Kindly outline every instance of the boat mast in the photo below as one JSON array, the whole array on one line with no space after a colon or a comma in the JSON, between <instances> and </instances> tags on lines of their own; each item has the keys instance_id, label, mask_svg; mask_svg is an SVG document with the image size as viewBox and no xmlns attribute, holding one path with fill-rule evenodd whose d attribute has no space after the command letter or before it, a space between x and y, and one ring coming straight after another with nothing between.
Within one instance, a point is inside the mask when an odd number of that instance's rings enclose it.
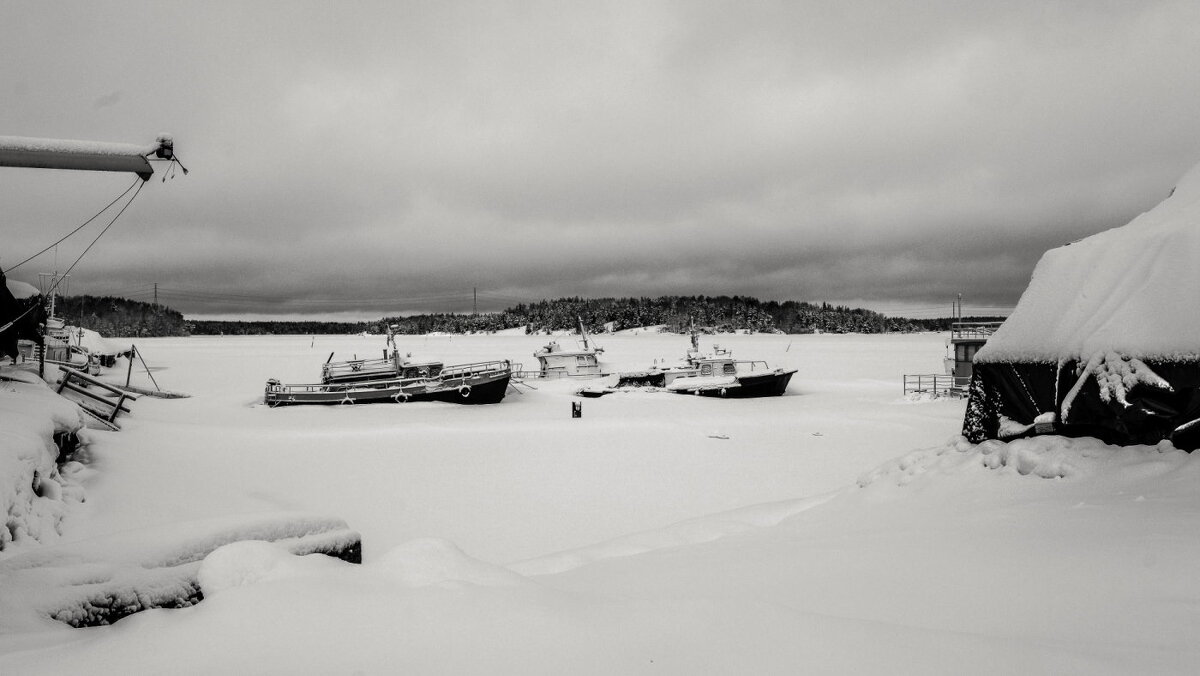
<instances>
[{"instance_id":1,"label":"boat mast","mask_svg":"<svg viewBox=\"0 0 1200 676\"><path fill-rule=\"evenodd\" d=\"M583 347L585 351L589 348L588 341L588 337L583 323L581 317L577 315L577 320L582 340Z\"/></svg>"}]
</instances>

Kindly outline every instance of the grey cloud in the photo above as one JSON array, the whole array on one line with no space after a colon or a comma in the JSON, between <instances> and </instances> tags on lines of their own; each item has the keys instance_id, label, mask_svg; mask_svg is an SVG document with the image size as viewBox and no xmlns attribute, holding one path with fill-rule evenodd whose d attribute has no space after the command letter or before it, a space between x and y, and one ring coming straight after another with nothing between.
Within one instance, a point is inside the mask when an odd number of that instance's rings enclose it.
<instances>
[{"instance_id":1,"label":"grey cloud","mask_svg":"<svg viewBox=\"0 0 1200 676\"><path fill-rule=\"evenodd\" d=\"M31 57L0 75L0 91L22 92L1 114L0 133L135 142L169 130L191 175L153 184L79 268L73 290L101 293L152 283L183 290L176 305L185 312L458 309L473 285L488 290L487 307L560 295L752 294L765 298L938 304L956 292L996 306L1014 304L1043 250L1118 224L1153 206L1200 156L1200 10L1193 3L1166 1L1077 5L1039 3L643 3L566 6L560 3L366 3L333 10L323 3L297 4L282 13L262 4L78 6L64 25L56 12L30 5L0 28L0 42ZM0 200L6 210L4 263L52 239L126 187L126 178L0 169ZM138 38L124 47L83 28L103 15ZM60 259L72 258L90 239L60 247ZM32 35L56 35L45 45Z\"/></svg>"}]
</instances>

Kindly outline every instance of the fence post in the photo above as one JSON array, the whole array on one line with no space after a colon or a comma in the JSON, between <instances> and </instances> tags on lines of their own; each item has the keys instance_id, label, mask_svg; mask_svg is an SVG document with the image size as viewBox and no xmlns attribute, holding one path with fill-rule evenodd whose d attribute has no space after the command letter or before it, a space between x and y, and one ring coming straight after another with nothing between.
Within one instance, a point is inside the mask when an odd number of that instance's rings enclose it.
<instances>
[{"instance_id":1,"label":"fence post","mask_svg":"<svg viewBox=\"0 0 1200 676\"><path fill-rule=\"evenodd\" d=\"M135 355L136 351L136 346L131 344L131 349L128 356L128 364L127 377L125 385L127 387L129 387L131 380L131 376L133 359Z\"/></svg>"}]
</instances>

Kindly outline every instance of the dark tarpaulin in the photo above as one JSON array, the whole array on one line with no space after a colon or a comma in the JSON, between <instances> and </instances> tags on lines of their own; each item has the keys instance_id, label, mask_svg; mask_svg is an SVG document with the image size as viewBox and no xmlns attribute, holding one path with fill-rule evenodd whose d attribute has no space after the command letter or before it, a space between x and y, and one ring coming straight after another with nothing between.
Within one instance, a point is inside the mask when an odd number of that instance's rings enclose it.
<instances>
[{"instance_id":1,"label":"dark tarpaulin","mask_svg":"<svg viewBox=\"0 0 1200 676\"><path fill-rule=\"evenodd\" d=\"M33 298L21 300L16 299L8 288L5 275L0 271L0 330L0 354L15 358L19 355L18 339L27 339L36 341L40 339L38 325L45 320L44 311L41 306L25 315L32 305L40 305L41 297L37 296Z\"/></svg>"},{"instance_id":2,"label":"dark tarpaulin","mask_svg":"<svg viewBox=\"0 0 1200 676\"><path fill-rule=\"evenodd\" d=\"M1126 392L1127 406L1112 398L1106 402L1101 396L1101 389L1093 375L1088 375L1073 399L1067 415L1062 415L1062 403L1079 379L1081 367L1079 361L1007 363L975 363L962 433L975 444L988 439L1014 438L1036 434L1034 427L1014 437L1001 437L1001 417L1029 426L1038 415L1054 411L1058 419L1051 433L1069 436L1093 436L1113 445L1154 444L1167 438L1178 448L1190 451L1200 447L1200 361L1156 361L1144 359L1145 364L1171 386L1171 390L1138 383Z\"/></svg>"}]
</instances>

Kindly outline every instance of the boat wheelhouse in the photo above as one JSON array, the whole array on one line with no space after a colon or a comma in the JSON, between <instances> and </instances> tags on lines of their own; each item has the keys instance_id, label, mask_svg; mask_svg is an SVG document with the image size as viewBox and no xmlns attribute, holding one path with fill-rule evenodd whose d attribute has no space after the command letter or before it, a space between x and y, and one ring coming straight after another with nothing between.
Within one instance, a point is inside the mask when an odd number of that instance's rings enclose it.
<instances>
[{"instance_id":1,"label":"boat wheelhouse","mask_svg":"<svg viewBox=\"0 0 1200 676\"><path fill-rule=\"evenodd\" d=\"M944 360L945 372L952 377L952 386L964 393L970 382L973 371L973 363L975 355L986 343L1003 322L966 322L958 321L951 325L951 334L947 344L948 353Z\"/></svg>"},{"instance_id":2,"label":"boat wheelhouse","mask_svg":"<svg viewBox=\"0 0 1200 676\"><path fill-rule=\"evenodd\" d=\"M949 336L946 340L946 354L943 360L944 374L904 374L904 395L965 396L974 370L974 357L1004 321L964 321L962 313L962 300L961 295L952 304L952 312Z\"/></svg>"},{"instance_id":3,"label":"boat wheelhouse","mask_svg":"<svg viewBox=\"0 0 1200 676\"><path fill-rule=\"evenodd\" d=\"M551 341L544 347L532 355L539 361L539 376L545 378L578 377L595 377L603 375L598 359L598 354L604 351L602 347L592 347L581 318L577 318L579 327L581 348L575 349L565 349L556 341Z\"/></svg>"}]
</instances>

